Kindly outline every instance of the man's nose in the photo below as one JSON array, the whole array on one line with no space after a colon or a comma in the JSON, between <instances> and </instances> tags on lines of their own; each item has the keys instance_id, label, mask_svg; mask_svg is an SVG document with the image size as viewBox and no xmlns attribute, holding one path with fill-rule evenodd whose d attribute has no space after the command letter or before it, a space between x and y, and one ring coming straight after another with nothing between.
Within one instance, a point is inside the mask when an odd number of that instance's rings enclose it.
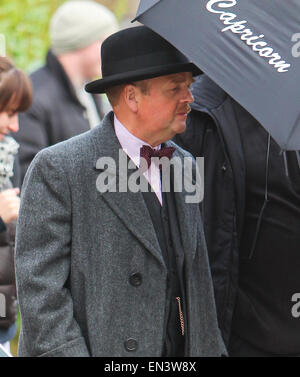
<instances>
[{"instance_id":1,"label":"man's nose","mask_svg":"<svg viewBox=\"0 0 300 377\"><path fill-rule=\"evenodd\" d=\"M16 132L19 130L19 123L18 114L15 114L14 116L10 118L9 123L9 127L8 127L10 131L15 133Z\"/></svg>"},{"instance_id":2,"label":"man's nose","mask_svg":"<svg viewBox=\"0 0 300 377\"><path fill-rule=\"evenodd\" d=\"M184 97L182 100L182 102L189 103L190 103L194 102L194 98L192 94L190 89L187 89Z\"/></svg>"}]
</instances>

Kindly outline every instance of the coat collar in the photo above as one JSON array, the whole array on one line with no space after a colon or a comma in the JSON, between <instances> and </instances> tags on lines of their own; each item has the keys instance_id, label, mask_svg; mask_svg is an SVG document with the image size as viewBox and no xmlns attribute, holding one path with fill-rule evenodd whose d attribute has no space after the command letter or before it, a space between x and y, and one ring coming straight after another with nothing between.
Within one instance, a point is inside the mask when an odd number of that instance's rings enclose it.
<instances>
[{"instance_id":1,"label":"coat collar","mask_svg":"<svg viewBox=\"0 0 300 377\"><path fill-rule=\"evenodd\" d=\"M49 49L46 58L46 66L52 74L57 80L57 81L61 87L65 92L68 98L72 100L78 106L85 110L85 107L82 105L77 96L73 86L70 80L63 67L60 63L55 54ZM94 100L96 107L101 119L104 117L102 105L101 95L97 94L93 94L92 96Z\"/></svg>"},{"instance_id":2,"label":"coat collar","mask_svg":"<svg viewBox=\"0 0 300 377\"><path fill-rule=\"evenodd\" d=\"M158 260L165 268L165 264L153 224L142 194L141 192L134 193L128 190L122 193L118 188L121 179L125 176L120 169L120 161L128 163L128 159L119 142L115 133L113 123L113 112L109 112L103 120L101 127L97 128L96 135L94 138L96 154L94 163L94 167L99 173L104 172L111 178L111 188L116 184L117 192L108 191L99 193L102 197L130 231ZM184 193L176 192L175 195L179 223L184 250L186 250L194 255L196 248L196 230L193 231L195 223L195 214L194 209L197 205L190 205L185 203ZM106 162L104 159L110 157L115 163L115 169L109 172L106 165L104 168L100 161ZM183 158L177 149L172 158L176 157ZM165 145L178 147L173 142L169 141ZM174 165L180 164L179 159L174 159ZM120 155L122 159L119 161ZM126 172L126 178L128 173Z\"/></svg>"},{"instance_id":3,"label":"coat collar","mask_svg":"<svg viewBox=\"0 0 300 377\"><path fill-rule=\"evenodd\" d=\"M73 103L74 102L81 107L84 108L79 101L77 97L74 89L72 84L67 75L63 67L54 53L50 50L49 50L46 57L46 66L52 73L53 77L55 77L60 85L66 93L68 97L72 99Z\"/></svg>"}]
</instances>

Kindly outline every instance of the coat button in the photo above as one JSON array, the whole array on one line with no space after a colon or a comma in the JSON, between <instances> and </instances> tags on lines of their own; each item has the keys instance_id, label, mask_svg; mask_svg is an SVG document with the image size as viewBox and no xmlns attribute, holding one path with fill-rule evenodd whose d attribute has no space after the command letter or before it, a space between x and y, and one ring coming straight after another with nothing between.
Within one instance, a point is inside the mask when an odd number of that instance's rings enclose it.
<instances>
[{"instance_id":1,"label":"coat button","mask_svg":"<svg viewBox=\"0 0 300 377\"><path fill-rule=\"evenodd\" d=\"M224 163L221 169L224 173L225 172L227 171L227 167L225 163Z\"/></svg>"},{"instance_id":2,"label":"coat button","mask_svg":"<svg viewBox=\"0 0 300 377\"><path fill-rule=\"evenodd\" d=\"M137 287L141 285L142 283L142 275L139 273L135 273L130 276L129 281L131 285Z\"/></svg>"},{"instance_id":3,"label":"coat button","mask_svg":"<svg viewBox=\"0 0 300 377\"><path fill-rule=\"evenodd\" d=\"M133 352L137 350L138 344L136 340L132 338L129 339L124 342L125 349L129 352Z\"/></svg>"}]
</instances>

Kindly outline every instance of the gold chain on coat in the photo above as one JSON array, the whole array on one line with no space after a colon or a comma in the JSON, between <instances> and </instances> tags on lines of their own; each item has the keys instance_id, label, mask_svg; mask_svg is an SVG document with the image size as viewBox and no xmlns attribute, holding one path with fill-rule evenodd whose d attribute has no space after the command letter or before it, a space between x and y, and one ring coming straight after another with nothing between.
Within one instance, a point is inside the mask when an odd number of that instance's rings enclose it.
<instances>
[{"instance_id":1,"label":"gold chain on coat","mask_svg":"<svg viewBox=\"0 0 300 377\"><path fill-rule=\"evenodd\" d=\"M179 316L180 320L180 324L182 336L184 336L184 319L181 307L181 302L180 297L176 297L177 303L178 301Z\"/></svg>"}]
</instances>

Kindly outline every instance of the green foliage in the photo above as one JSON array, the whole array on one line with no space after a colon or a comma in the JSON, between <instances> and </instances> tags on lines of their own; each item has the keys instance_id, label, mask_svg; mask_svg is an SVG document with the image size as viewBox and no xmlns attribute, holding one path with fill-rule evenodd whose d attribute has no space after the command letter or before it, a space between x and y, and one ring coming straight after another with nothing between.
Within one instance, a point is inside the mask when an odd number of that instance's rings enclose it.
<instances>
[{"instance_id":1,"label":"green foliage","mask_svg":"<svg viewBox=\"0 0 300 377\"><path fill-rule=\"evenodd\" d=\"M0 9L0 33L4 34L6 42L6 54L12 58L17 66L28 71L32 70L43 63L49 44L49 38L48 31L50 18L55 11L65 0L1 0Z\"/></svg>"},{"instance_id":2,"label":"green foliage","mask_svg":"<svg viewBox=\"0 0 300 377\"><path fill-rule=\"evenodd\" d=\"M17 66L29 72L42 65L45 59L46 52L49 46L49 34L48 32L50 19L55 11L65 0L0 0L0 34L4 34L6 42L6 55L12 58ZM123 18L127 11L130 0L95 0L104 5L109 7L116 15L119 20Z\"/></svg>"},{"instance_id":3,"label":"green foliage","mask_svg":"<svg viewBox=\"0 0 300 377\"><path fill-rule=\"evenodd\" d=\"M107 7L112 11L114 12L118 20L120 20L123 18L127 11L129 7L130 0L95 0Z\"/></svg>"}]
</instances>

